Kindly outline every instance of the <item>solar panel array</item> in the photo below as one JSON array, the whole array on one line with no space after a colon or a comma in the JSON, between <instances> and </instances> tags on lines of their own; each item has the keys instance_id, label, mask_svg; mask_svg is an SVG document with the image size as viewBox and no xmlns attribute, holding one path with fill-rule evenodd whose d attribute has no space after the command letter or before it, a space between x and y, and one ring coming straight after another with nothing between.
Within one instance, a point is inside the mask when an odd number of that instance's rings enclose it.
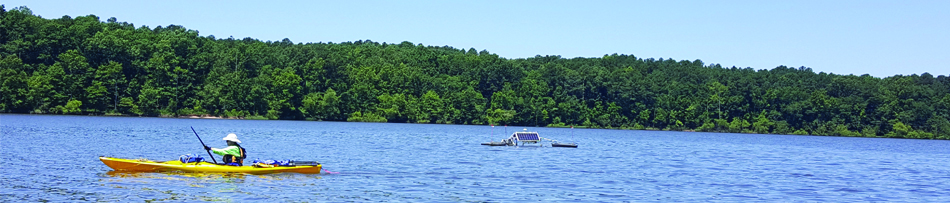
<instances>
[{"instance_id":1,"label":"solar panel array","mask_svg":"<svg viewBox=\"0 0 950 203\"><path fill-rule=\"evenodd\" d=\"M516 133L516 135L520 141L531 141L540 140L538 133Z\"/></svg>"}]
</instances>

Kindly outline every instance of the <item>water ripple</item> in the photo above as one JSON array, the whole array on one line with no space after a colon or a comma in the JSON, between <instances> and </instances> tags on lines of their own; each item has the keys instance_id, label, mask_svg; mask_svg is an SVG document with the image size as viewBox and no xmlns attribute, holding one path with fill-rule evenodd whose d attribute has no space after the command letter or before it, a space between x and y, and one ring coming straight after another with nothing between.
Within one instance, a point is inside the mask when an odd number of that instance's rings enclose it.
<instances>
[{"instance_id":1,"label":"water ripple","mask_svg":"<svg viewBox=\"0 0 950 203\"><path fill-rule=\"evenodd\" d=\"M810 202L895 201L950 202L950 160L950 142L929 140L879 139L833 137L576 129L573 133L580 147L575 149L540 147L488 147L477 144L491 138L491 127L480 126L283 121L223 120L113 117L10 115L0 114L1 145L0 202L27 201L230 201L234 202L263 201L505 202L534 201L557 202ZM170 161L185 153L204 153L188 126L193 126L209 145L219 147L225 144L218 139L228 133L238 133L252 158L309 160L322 162L325 168L340 174L303 175L299 174L248 175L240 174L136 173L114 172L97 160L98 155ZM560 128L530 128L545 137L566 140L572 131ZM493 138L499 140L503 131L496 127Z\"/></svg>"}]
</instances>

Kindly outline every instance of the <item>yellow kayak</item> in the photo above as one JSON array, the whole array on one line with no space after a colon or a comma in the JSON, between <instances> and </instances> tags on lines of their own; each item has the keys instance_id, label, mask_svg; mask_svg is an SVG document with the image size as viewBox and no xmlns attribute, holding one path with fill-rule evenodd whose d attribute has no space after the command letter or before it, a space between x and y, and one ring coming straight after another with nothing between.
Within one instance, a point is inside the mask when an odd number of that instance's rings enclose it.
<instances>
[{"instance_id":1,"label":"yellow kayak","mask_svg":"<svg viewBox=\"0 0 950 203\"><path fill-rule=\"evenodd\" d=\"M217 165L213 163L204 162L190 163L183 163L179 160L175 160L163 162L158 162L147 160L124 159L108 157L98 157L104 164L117 171L142 172L165 172L176 171L206 173L236 173L259 174L282 173L286 172L308 174L319 174L322 168L321 164L313 165L303 165L284 167L266 167L244 166L235 166Z\"/></svg>"}]
</instances>

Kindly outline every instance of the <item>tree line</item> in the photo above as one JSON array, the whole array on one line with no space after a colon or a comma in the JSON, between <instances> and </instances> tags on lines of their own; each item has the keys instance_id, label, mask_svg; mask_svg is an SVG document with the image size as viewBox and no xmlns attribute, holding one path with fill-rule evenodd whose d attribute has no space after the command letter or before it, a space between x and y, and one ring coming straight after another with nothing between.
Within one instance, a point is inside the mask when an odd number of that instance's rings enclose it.
<instances>
[{"instance_id":1,"label":"tree line","mask_svg":"<svg viewBox=\"0 0 950 203\"><path fill-rule=\"evenodd\" d=\"M591 58L565 58L554 56L508 59L486 51L409 43L390 44L364 40L336 43L294 43L288 39L268 41L201 36L197 31L174 25L148 28L110 18L105 21L94 15L44 19L25 7L9 9L0 5L0 112L27 113L162 116L202 115L247 118L340 121L469 124L496 124L538 126L584 126L598 128L676 130L719 132L792 134L940 139L950 139L950 78L944 75L899 75L883 78L815 72L811 68L778 66L770 70L721 66L700 61L645 58L614 54Z\"/></svg>"}]
</instances>

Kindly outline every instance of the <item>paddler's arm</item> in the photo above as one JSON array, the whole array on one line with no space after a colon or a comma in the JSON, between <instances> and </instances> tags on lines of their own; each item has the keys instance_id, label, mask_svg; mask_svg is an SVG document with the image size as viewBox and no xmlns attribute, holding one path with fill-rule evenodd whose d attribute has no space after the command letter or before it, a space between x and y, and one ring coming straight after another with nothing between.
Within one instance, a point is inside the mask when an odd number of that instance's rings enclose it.
<instances>
[{"instance_id":1,"label":"paddler's arm","mask_svg":"<svg viewBox=\"0 0 950 203\"><path fill-rule=\"evenodd\" d=\"M228 155L228 154L236 156L240 156L240 149L237 147L233 146L229 146L227 147L222 149L214 148L209 149L214 153L220 155Z\"/></svg>"}]
</instances>

